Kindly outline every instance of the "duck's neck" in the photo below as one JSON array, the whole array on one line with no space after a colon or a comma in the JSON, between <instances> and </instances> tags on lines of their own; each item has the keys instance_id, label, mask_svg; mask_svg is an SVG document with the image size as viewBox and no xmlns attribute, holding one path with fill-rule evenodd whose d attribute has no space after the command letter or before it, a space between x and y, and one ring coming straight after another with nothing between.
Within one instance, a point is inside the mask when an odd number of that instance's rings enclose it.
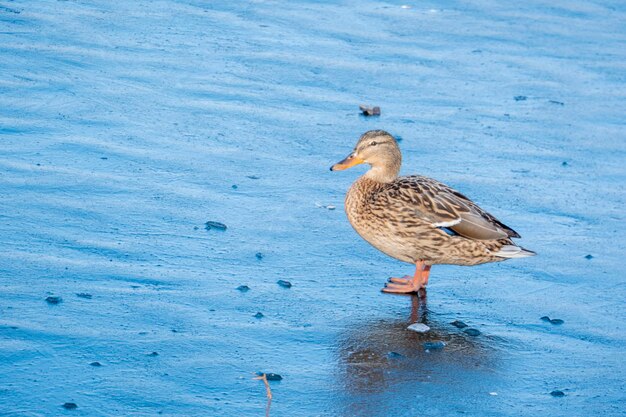
<instances>
[{"instance_id":1,"label":"duck's neck","mask_svg":"<svg viewBox=\"0 0 626 417\"><path fill-rule=\"evenodd\" d=\"M400 169L400 163L391 163L393 164L377 165L372 165L371 169L367 171L364 175L364 177L379 183L389 183L394 181L398 176Z\"/></svg>"}]
</instances>

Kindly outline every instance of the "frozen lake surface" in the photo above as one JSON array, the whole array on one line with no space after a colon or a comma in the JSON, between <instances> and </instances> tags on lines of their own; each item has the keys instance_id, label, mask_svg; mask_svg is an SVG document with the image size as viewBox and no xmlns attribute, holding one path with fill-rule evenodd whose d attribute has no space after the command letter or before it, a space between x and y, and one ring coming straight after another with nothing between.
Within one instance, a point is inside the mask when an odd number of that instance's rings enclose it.
<instances>
[{"instance_id":1,"label":"frozen lake surface","mask_svg":"<svg viewBox=\"0 0 626 417\"><path fill-rule=\"evenodd\" d=\"M281 374L284 380L274 383L271 416L623 415L625 409L626 299L624 223L626 219L626 6L620 1L530 1L516 6L494 1L347 2L288 1L217 2L194 0L128 1L0 1L0 416L107 415L263 416L266 410L265 388L252 375L259 370ZM405 172L432 176L462 191L524 236L520 244L539 253L537 257L475 267L434 266L427 301L379 293L387 277L411 273L413 269L376 251L354 233L342 210L344 193L363 168L333 174L327 168L347 154L361 133L377 127L401 137ZM381 117L359 117L358 104L381 105ZM475 337L450 324L457 319L480 331ZM405 329L417 320L432 328L424 335ZM207 220L225 223L227 231L205 230ZM446 343L445 348L424 350L423 342ZM541 320L542 315L565 321L560 325ZM294 284L289 290L276 284L279 278ZM64 410L63 403L76 403L76 410ZM56 305L46 297L62 297Z\"/></svg>"}]
</instances>

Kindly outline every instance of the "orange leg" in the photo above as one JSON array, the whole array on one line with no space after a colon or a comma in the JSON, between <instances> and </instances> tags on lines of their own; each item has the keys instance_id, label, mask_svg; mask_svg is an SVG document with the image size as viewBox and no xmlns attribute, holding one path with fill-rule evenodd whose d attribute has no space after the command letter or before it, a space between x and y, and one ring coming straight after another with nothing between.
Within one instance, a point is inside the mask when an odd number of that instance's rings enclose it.
<instances>
[{"instance_id":1,"label":"orange leg","mask_svg":"<svg viewBox=\"0 0 626 417\"><path fill-rule=\"evenodd\" d=\"M431 269L431 265L425 265L423 270L422 275L423 281L422 286L425 288L428 283L430 271Z\"/></svg>"},{"instance_id":2,"label":"orange leg","mask_svg":"<svg viewBox=\"0 0 626 417\"><path fill-rule=\"evenodd\" d=\"M388 293L397 293L401 294L412 293L417 293L420 289L424 288L428 282L429 275L431 267L430 265L425 265L425 261L418 261L416 264L416 269L413 277L407 276L400 278L393 277L389 279L382 291Z\"/></svg>"}]
</instances>

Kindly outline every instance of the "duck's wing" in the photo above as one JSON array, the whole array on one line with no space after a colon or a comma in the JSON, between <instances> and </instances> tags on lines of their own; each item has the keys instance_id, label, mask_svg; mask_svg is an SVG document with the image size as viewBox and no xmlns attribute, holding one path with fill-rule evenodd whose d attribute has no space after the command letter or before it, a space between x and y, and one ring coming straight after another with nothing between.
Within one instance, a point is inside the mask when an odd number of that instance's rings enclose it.
<instances>
[{"instance_id":1,"label":"duck's wing","mask_svg":"<svg viewBox=\"0 0 626 417\"><path fill-rule=\"evenodd\" d=\"M387 191L393 194L402 201L403 211L414 209L416 216L425 221L431 222L434 227L447 228L462 236L472 239L481 240L494 240L514 237L519 238L519 234L482 209L464 195L448 186L433 179L420 176L399 177L390 187Z\"/></svg>"}]
</instances>

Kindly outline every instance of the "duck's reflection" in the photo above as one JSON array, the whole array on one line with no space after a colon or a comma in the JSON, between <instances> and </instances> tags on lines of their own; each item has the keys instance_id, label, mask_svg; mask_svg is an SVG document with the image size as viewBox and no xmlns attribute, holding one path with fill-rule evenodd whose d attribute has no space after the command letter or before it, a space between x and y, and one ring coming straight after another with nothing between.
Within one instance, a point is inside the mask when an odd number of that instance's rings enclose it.
<instances>
[{"instance_id":1,"label":"duck's reflection","mask_svg":"<svg viewBox=\"0 0 626 417\"><path fill-rule=\"evenodd\" d=\"M491 370L493 350L488 348L489 342L484 336L474 337L453 326L447 320L430 318L425 295L411 297L411 311L406 319L381 320L355 326L342 335L339 346L340 390L348 408L346 413L352 415L384 415L394 411L387 400L395 398L400 403L425 395L436 386L444 390L463 390L463 384L471 384L474 379ZM430 331L422 334L407 330L407 326L417 322L430 326ZM444 342L446 347L437 350L437 342Z\"/></svg>"}]
</instances>

